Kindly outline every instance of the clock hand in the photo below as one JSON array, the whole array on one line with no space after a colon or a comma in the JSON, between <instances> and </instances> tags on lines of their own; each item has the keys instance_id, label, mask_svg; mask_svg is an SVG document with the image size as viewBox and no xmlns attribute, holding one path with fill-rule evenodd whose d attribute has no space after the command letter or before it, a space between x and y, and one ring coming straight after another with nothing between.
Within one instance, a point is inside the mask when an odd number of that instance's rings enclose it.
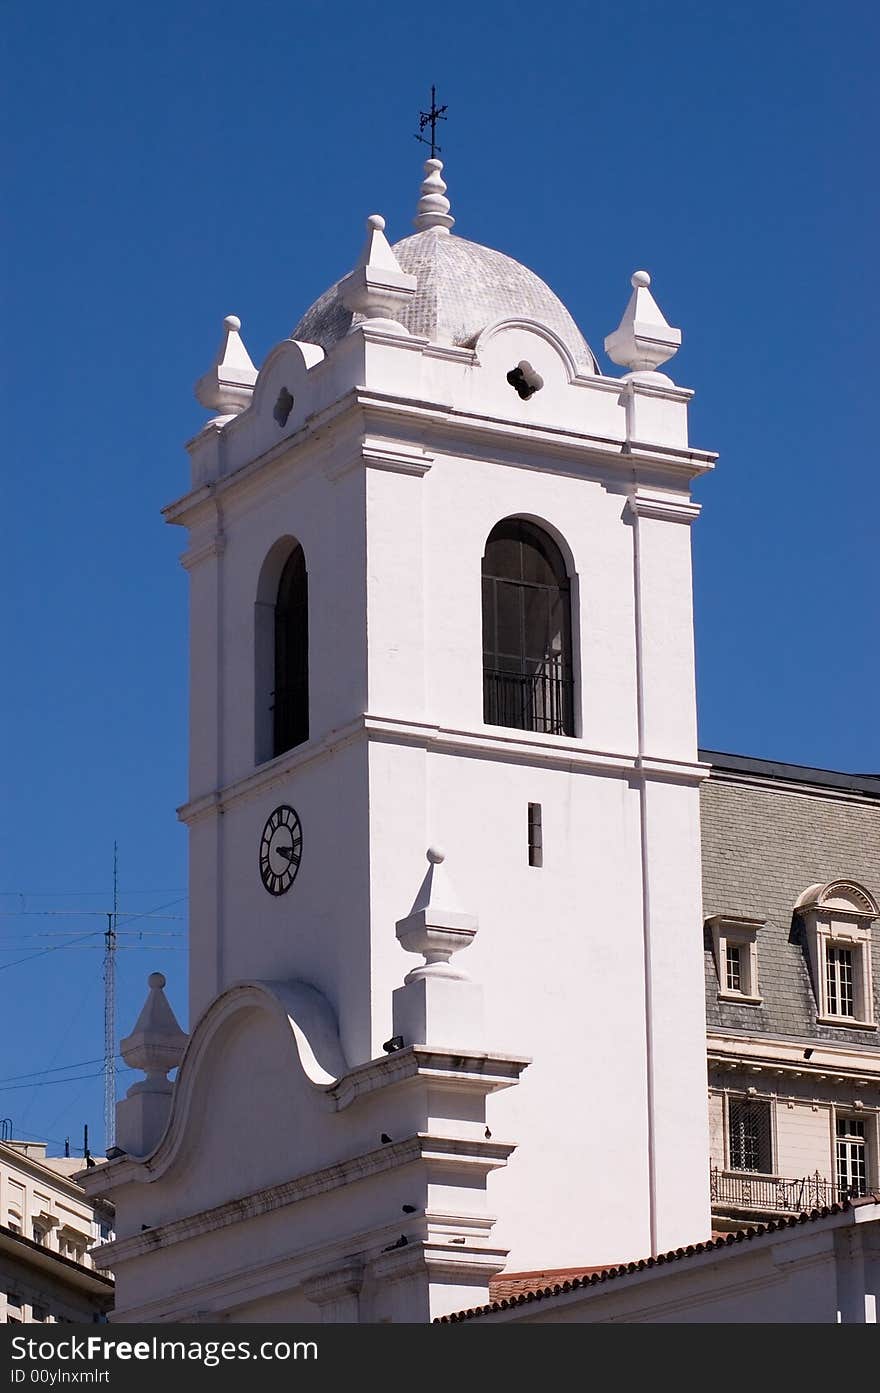
<instances>
[{"instance_id":1,"label":"clock hand","mask_svg":"<svg viewBox=\"0 0 880 1393\"><path fill-rule=\"evenodd\" d=\"M276 853L284 857L289 861L293 861L295 853L292 847L282 846L275 847Z\"/></svg>"}]
</instances>

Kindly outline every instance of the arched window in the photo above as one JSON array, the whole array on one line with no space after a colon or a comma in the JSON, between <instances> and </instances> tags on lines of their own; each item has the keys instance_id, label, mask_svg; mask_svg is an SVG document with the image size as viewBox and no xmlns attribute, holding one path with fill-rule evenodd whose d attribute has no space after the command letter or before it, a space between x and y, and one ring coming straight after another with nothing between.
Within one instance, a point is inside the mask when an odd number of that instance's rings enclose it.
<instances>
[{"instance_id":1,"label":"arched window","mask_svg":"<svg viewBox=\"0 0 880 1393\"><path fill-rule=\"evenodd\" d=\"M560 549L544 531L527 521L515 518L502 521L490 533L482 563L484 719L487 724L555 734L574 735L570 597L569 579Z\"/></svg>"},{"instance_id":2,"label":"arched window","mask_svg":"<svg viewBox=\"0 0 880 1393\"><path fill-rule=\"evenodd\" d=\"M274 686L272 696L273 730L273 757L306 741L309 734L308 685L308 580L303 549L297 542L286 561L279 582L274 613Z\"/></svg>"}]
</instances>

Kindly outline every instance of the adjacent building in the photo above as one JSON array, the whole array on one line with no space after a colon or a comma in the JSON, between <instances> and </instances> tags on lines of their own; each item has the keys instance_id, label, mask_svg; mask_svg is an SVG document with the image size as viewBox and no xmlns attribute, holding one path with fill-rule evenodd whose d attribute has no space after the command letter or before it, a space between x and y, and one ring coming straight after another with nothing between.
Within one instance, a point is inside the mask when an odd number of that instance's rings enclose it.
<instances>
[{"instance_id":1,"label":"adjacent building","mask_svg":"<svg viewBox=\"0 0 880 1393\"><path fill-rule=\"evenodd\" d=\"M103 1201L90 1201L73 1176L83 1168L81 1159L46 1156L46 1143L0 1141L0 1324L104 1321L113 1304L113 1283L94 1263L92 1250L112 1238L113 1208Z\"/></svg>"},{"instance_id":2,"label":"adjacent building","mask_svg":"<svg viewBox=\"0 0 880 1393\"><path fill-rule=\"evenodd\" d=\"M712 1209L716 1229L798 1212L880 1190L880 1044L877 1039L880 1022L880 777L851 775L702 751L712 770L701 788L701 808Z\"/></svg>"}]
</instances>

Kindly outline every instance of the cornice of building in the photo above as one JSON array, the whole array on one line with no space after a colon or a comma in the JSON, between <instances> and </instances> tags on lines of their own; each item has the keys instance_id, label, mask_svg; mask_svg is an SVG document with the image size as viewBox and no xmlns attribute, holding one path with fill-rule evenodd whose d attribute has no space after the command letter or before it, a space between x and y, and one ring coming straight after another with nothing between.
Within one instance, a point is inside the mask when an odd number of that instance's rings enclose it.
<instances>
[{"instance_id":1,"label":"cornice of building","mask_svg":"<svg viewBox=\"0 0 880 1393\"><path fill-rule=\"evenodd\" d=\"M515 1148L514 1144L494 1140L452 1138L423 1132L353 1157L221 1204L103 1245L92 1256L101 1267L113 1267L144 1254L242 1222L335 1191L350 1184L424 1161L441 1170L447 1166L458 1175L465 1168L473 1168L484 1174L505 1165ZM127 1158L113 1163L112 1185L116 1187L149 1178L148 1167Z\"/></svg>"},{"instance_id":2,"label":"cornice of building","mask_svg":"<svg viewBox=\"0 0 880 1393\"><path fill-rule=\"evenodd\" d=\"M261 796L276 784L284 783L292 773L327 758L354 743L369 740L414 746L433 753L502 756L506 761L540 767L614 775L636 781L648 779L674 783L698 784L709 775L708 765L693 761L594 749L578 738L492 727L479 731L458 729L367 712L348 725L292 749L220 789L197 795L177 809L178 818L188 825L224 812L237 803Z\"/></svg>"},{"instance_id":3,"label":"cornice of building","mask_svg":"<svg viewBox=\"0 0 880 1393\"><path fill-rule=\"evenodd\" d=\"M707 1053L710 1066L747 1072L754 1079L758 1076L808 1077L812 1079L869 1084L880 1084L880 1048L848 1044L837 1046L824 1041L709 1031L707 1039Z\"/></svg>"},{"instance_id":4,"label":"cornice of building","mask_svg":"<svg viewBox=\"0 0 880 1393\"><path fill-rule=\"evenodd\" d=\"M306 420L299 429L247 463L187 493L162 509L166 522L191 526L197 523L205 506L215 494L226 497L262 484L267 475L297 455L320 451L322 459L326 456L329 435L355 428L356 434L368 434L383 426L394 436L405 432L423 445L452 454L469 453L507 465L546 472L595 470L630 483L634 472L661 482L665 477L675 488L687 488L693 479L714 468L717 452L591 434L538 422L524 422L465 411L442 402L400 397L357 386ZM590 378L583 381L594 389L621 392L619 380ZM388 469L395 466L381 457L365 456L351 463ZM417 472L405 463L403 473Z\"/></svg>"},{"instance_id":5,"label":"cornice of building","mask_svg":"<svg viewBox=\"0 0 880 1393\"><path fill-rule=\"evenodd\" d=\"M91 1202L78 1182L55 1170L45 1162L19 1151L14 1147L0 1142L0 1164L11 1169L16 1169L38 1180L40 1184L53 1189L88 1208L92 1207Z\"/></svg>"},{"instance_id":6,"label":"cornice of building","mask_svg":"<svg viewBox=\"0 0 880 1393\"><path fill-rule=\"evenodd\" d=\"M700 749L698 757L710 767L710 777L712 781L758 786L777 792L784 792L843 801L877 805L880 801L880 776L839 772Z\"/></svg>"},{"instance_id":7,"label":"cornice of building","mask_svg":"<svg viewBox=\"0 0 880 1393\"><path fill-rule=\"evenodd\" d=\"M14 1232L0 1223L0 1253L6 1253L16 1260L55 1277L58 1281L91 1293L106 1296L113 1292L114 1283L112 1279L55 1251Z\"/></svg>"}]
</instances>

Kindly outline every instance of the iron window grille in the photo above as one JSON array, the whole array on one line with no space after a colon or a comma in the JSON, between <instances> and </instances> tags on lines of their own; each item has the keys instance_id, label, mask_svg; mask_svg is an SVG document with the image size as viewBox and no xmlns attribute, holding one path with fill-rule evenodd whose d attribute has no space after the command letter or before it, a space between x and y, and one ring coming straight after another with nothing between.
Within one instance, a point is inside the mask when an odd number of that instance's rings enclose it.
<instances>
[{"instance_id":1,"label":"iron window grille","mask_svg":"<svg viewBox=\"0 0 880 1393\"><path fill-rule=\"evenodd\" d=\"M730 1098L728 1102L729 1144L730 1170L762 1174L772 1174L772 1130L771 1106L769 1102Z\"/></svg>"},{"instance_id":2,"label":"iron window grille","mask_svg":"<svg viewBox=\"0 0 880 1393\"><path fill-rule=\"evenodd\" d=\"M570 584L563 557L555 542L537 526L518 519L507 519L494 528L488 540L482 566L484 719L487 724L552 734L574 735Z\"/></svg>"}]
</instances>

